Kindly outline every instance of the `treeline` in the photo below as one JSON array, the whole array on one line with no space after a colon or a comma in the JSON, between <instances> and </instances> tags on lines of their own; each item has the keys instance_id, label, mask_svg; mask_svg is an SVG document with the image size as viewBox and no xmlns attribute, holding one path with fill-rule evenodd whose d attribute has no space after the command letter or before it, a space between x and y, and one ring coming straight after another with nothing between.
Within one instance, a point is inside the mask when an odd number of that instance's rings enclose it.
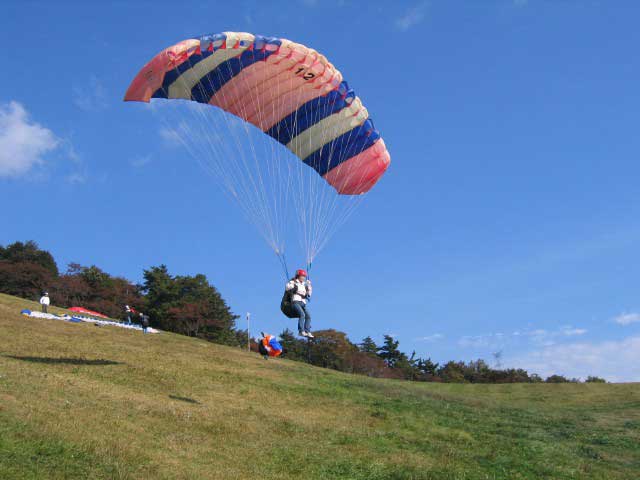
<instances>
[{"instance_id":1,"label":"treeline","mask_svg":"<svg viewBox=\"0 0 640 480\"><path fill-rule=\"evenodd\" d=\"M235 321L238 317L234 315L216 288L210 284L205 275L185 276L172 276L165 265L152 267L143 271L143 284L135 284L124 278L111 276L96 266L87 266L71 263L65 272L60 273L53 257L49 252L40 249L34 241L12 243L6 247L0 246L0 292L25 298L37 300L44 291L48 292L54 305L65 308L78 306L97 311L115 319L124 319L124 306L128 305L149 315L151 326L164 330L230 345L246 344L247 332L235 329Z\"/></svg>"},{"instance_id":2,"label":"treeline","mask_svg":"<svg viewBox=\"0 0 640 480\"><path fill-rule=\"evenodd\" d=\"M247 331L235 327L237 319L216 288L210 284L205 275L185 276L172 276L165 265L155 266L143 271L143 283L135 284L124 278L111 276L96 266L83 266L72 262L62 274L52 255L32 241L14 243L5 247L0 246L0 292L36 300L45 291L49 292L53 305L65 308L80 306L103 313L114 319L124 319L124 306L128 305L149 315L151 326L164 330L231 346L246 347ZM280 334L286 358L340 371L374 377L430 382L477 383L534 383L539 382L558 383L579 381L555 374L545 379L521 369L493 369L484 361L435 363L429 358L417 358L414 351L410 356L399 349L399 342L386 334L382 345L377 345L371 337L367 337L357 344L350 341L346 333L334 330L316 331L314 342L299 339L288 329ZM605 382L598 377L589 377L586 382ZM252 349L257 352L257 343L252 341Z\"/></svg>"},{"instance_id":3,"label":"treeline","mask_svg":"<svg viewBox=\"0 0 640 480\"><path fill-rule=\"evenodd\" d=\"M344 332L333 330L314 331L315 339L311 342L297 338L292 331L287 329L280 334L283 346L283 357L345 372L365 375L373 377L403 379L412 381L458 383L556 383L579 382L579 379L570 379L560 375L553 375L544 379L535 373L531 374L522 369L493 369L483 360L464 362L451 361L441 364L433 362L430 358L419 358L413 353L409 356L399 349L399 341L386 334L382 345L377 345L371 337L367 337L358 344L352 343ZM601 378L589 376L585 382L606 382Z\"/></svg>"}]
</instances>

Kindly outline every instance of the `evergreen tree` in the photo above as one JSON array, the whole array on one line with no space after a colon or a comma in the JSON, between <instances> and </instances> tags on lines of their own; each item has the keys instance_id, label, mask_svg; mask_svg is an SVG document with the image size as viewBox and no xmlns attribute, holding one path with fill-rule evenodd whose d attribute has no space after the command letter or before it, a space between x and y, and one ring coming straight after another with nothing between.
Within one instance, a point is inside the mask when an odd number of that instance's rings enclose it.
<instances>
[{"instance_id":1,"label":"evergreen tree","mask_svg":"<svg viewBox=\"0 0 640 480\"><path fill-rule=\"evenodd\" d=\"M294 333L294 332L287 328L279 335L283 349L282 357L294 360L307 362L308 355L307 354L307 341L298 339Z\"/></svg>"},{"instance_id":2,"label":"evergreen tree","mask_svg":"<svg viewBox=\"0 0 640 480\"><path fill-rule=\"evenodd\" d=\"M605 379L595 376L588 376L586 380L585 379L585 383L607 383Z\"/></svg>"},{"instance_id":3,"label":"evergreen tree","mask_svg":"<svg viewBox=\"0 0 640 480\"><path fill-rule=\"evenodd\" d=\"M49 290L56 280L58 273L58 269L53 257L49 252L40 249L36 243L32 241L16 242L5 247L0 246L0 292L27 298L38 299L43 290Z\"/></svg>"},{"instance_id":4,"label":"evergreen tree","mask_svg":"<svg viewBox=\"0 0 640 480\"><path fill-rule=\"evenodd\" d=\"M403 364L408 361L407 356L399 350L399 342L389 335L384 335L384 343L378 350L378 354L385 362L389 368L394 368L400 364Z\"/></svg>"},{"instance_id":5,"label":"evergreen tree","mask_svg":"<svg viewBox=\"0 0 640 480\"><path fill-rule=\"evenodd\" d=\"M377 355L379 348L371 337L367 335L358 346L360 352L366 353L368 354Z\"/></svg>"},{"instance_id":6,"label":"evergreen tree","mask_svg":"<svg viewBox=\"0 0 640 480\"><path fill-rule=\"evenodd\" d=\"M231 312L229 307L215 287L210 285L205 275L200 274L193 276L171 276L165 264L144 271L144 282L142 289L146 293L147 311L150 316L152 323L162 329L191 336L195 336L220 343L235 345L239 342L235 330L235 321L238 317Z\"/></svg>"},{"instance_id":7,"label":"evergreen tree","mask_svg":"<svg viewBox=\"0 0 640 480\"><path fill-rule=\"evenodd\" d=\"M428 357L426 360L419 358L416 363L416 367L421 374L434 377L437 375L437 371L439 367L439 364L435 363Z\"/></svg>"},{"instance_id":8,"label":"evergreen tree","mask_svg":"<svg viewBox=\"0 0 640 480\"><path fill-rule=\"evenodd\" d=\"M59 274L57 265L51 253L38 247L37 243L33 241L15 242L5 247L0 246L0 261L7 261L13 263L29 263L39 265L56 277Z\"/></svg>"}]
</instances>

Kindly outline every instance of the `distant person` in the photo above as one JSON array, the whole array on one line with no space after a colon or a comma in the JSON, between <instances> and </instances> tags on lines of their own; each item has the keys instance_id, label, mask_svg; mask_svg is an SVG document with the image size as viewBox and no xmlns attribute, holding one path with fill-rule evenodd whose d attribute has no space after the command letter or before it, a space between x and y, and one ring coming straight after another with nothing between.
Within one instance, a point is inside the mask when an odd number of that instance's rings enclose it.
<instances>
[{"instance_id":1,"label":"distant person","mask_svg":"<svg viewBox=\"0 0 640 480\"><path fill-rule=\"evenodd\" d=\"M140 313L140 319L143 332L145 335L148 331L149 323L149 317L141 312Z\"/></svg>"},{"instance_id":2,"label":"distant person","mask_svg":"<svg viewBox=\"0 0 640 480\"><path fill-rule=\"evenodd\" d=\"M305 270L299 269L296 273L295 277L286 284L285 291L285 295L289 295L291 310L293 318L298 317L298 332L300 336L311 338L315 338L310 331L311 325L311 315L307 303L311 296L312 292L312 286Z\"/></svg>"},{"instance_id":3,"label":"distant person","mask_svg":"<svg viewBox=\"0 0 640 480\"><path fill-rule=\"evenodd\" d=\"M48 307L50 304L50 299L48 293L49 292L44 292L39 302L41 304L41 308L43 313L48 313Z\"/></svg>"},{"instance_id":4,"label":"distant person","mask_svg":"<svg viewBox=\"0 0 640 480\"><path fill-rule=\"evenodd\" d=\"M130 305L125 305L125 314L126 324L128 325L132 325L132 323L131 316L136 314L137 313L138 313L134 308L129 306Z\"/></svg>"}]
</instances>

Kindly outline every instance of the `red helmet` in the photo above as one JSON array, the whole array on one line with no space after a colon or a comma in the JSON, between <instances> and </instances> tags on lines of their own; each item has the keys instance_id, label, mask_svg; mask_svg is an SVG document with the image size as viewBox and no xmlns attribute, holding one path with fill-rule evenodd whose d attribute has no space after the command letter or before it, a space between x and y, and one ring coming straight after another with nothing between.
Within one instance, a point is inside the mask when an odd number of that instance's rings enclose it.
<instances>
[{"instance_id":1,"label":"red helmet","mask_svg":"<svg viewBox=\"0 0 640 480\"><path fill-rule=\"evenodd\" d=\"M305 270L301 269L300 269L296 271L296 277L298 277L302 276L307 277L307 272Z\"/></svg>"}]
</instances>

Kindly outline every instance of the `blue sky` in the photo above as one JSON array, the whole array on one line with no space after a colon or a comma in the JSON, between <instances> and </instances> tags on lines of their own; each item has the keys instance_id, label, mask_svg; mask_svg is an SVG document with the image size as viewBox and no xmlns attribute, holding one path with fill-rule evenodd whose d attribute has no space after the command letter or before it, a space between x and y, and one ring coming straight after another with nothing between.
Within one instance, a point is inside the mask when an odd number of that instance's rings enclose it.
<instances>
[{"instance_id":1,"label":"blue sky","mask_svg":"<svg viewBox=\"0 0 640 480\"><path fill-rule=\"evenodd\" d=\"M320 50L339 68L367 105L392 154L392 167L314 264L314 328L340 328L356 341L369 334L380 340L384 332L398 337L403 349L437 360L487 358L502 350L502 366L520 366L545 374L556 372L572 376L601 375L615 381L640 381L640 298L638 288L640 226L639 39L640 4L633 2L515 0L399 2L311 1L294 2L119 2L4 2L0 19L3 73L0 79L0 202L2 209L0 244L32 238L55 255L61 266L73 261L96 266L139 282L142 269L165 262L174 274L206 273L238 314L251 310L256 328L277 332L294 324L278 313L283 278L272 251L193 159L162 142L158 123L121 99L133 75L159 50L182 39L210 32L243 31L286 37Z\"/></svg>"}]
</instances>

